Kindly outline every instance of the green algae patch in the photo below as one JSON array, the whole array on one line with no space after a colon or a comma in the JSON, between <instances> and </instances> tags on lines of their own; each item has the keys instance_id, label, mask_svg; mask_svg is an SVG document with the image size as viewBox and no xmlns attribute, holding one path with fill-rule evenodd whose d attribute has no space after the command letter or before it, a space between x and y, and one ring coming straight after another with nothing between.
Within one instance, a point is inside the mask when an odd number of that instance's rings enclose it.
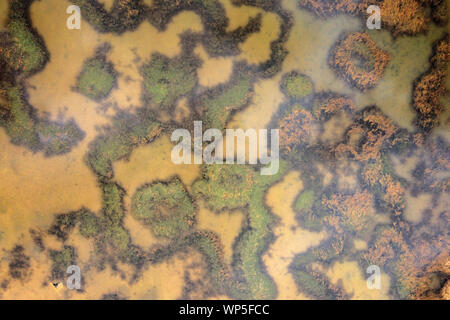
<instances>
[{"instance_id":1,"label":"green algae patch","mask_svg":"<svg viewBox=\"0 0 450 320\"><path fill-rule=\"evenodd\" d=\"M239 44L243 43L251 35L260 31L261 23L261 15L259 14L255 17L251 17L246 25L229 32L226 30L229 24L226 11L221 2L217 0L204 0L178 1L154 0L148 11L148 21L160 31L165 31L172 18L182 11L193 11L200 16L205 30L204 34L196 40L200 42L205 48L209 55L214 57L219 56L225 56L238 55L240 52Z\"/></svg>"},{"instance_id":2,"label":"green algae patch","mask_svg":"<svg viewBox=\"0 0 450 320\"><path fill-rule=\"evenodd\" d=\"M70 152L72 148L77 142L82 140L85 135L73 120L62 123L45 120L37 123L36 130L43 145L43 151L47 156L64 154Z\"/></svg>"},{"instance_id":3,"label":"green algae patch","mask_svg":"<svg viewBox=\"0 0 450 320\"><path fill-rule=\"evenodd\" d=\"M160 182L140 188L133 197L131 211L134 217L150 228L154 235L161 237L174 238L187 231L195 224L195 208L191 199L187 191L184 187L179 179L176 178L167 183Z\"/></svg>"},{"instance_id":4,"label":"green algae patch","mask_svg":"<svg viewBox=\"0 0 450 320\"><path fill-rule=\"evenodd\" d=\"M93 100L97 101L103 99L108 96L112 89L115 85L117 80L117 76L112 63L108 62L104 57L97 57L85 61L82 72L80 74L77 80L77 90L84 95Z\"/></svg>"},{"instance_id":5,"label":"green algae patch","mask_svg":"<svg viewBox=\"0 0 450 320\"><path fill-rule=\"evenodd\" d=\"M343 238L336 236L326 241L318 248L309 249L309 250L303 253L296 255L289 267L289 271L292 275L295 283L300 291L315 299L329 300L333 299L344 299L348 298L342 288L331 283L325 274L315 269L311 264L318 263L322 263L329 264L341 255L344 243Z\"/></svg>"},{"instance_id":6,"label":"green algae patch","mask_svg":"<svg viewBox=\"0 0 450 320\"><path fill-rule=\"evenodd\" d=\"M224 86L217 87L198 98L198 104L203 112L204 112L203 119L208 128L224 128L226 125L233 112L243 109L250 101L253 95L253 78L249 70L245 70L244 66L237 65L234 69L235 76L229 83Z\"/></svg>"},{"instance_id":7,"label":"green algae patch","mask_svg":"<svg viewBox=\"0 0 450 320\"><path fill-rule=\"evenodd\" d=\"M0 95L7 104L0 106L0 126L4 127L13 144L27 147L34 152L43 151L47 157L68 153L78 142L84 138L84 134L73 120L65 121L51 121L46 117L38 117L33 107L29 104L24 80L44 67L48 59L48 54L41 38L31 26L28 11L32 1L20 1L12 0L9 4L9 20L6 31L1 31L0 50L0 67L2 71L0 77Z\"/></svg>"},{"instance_id":8,"label":"green algae patch","mask_svg":"<svg viewBox=\"0 0 450 320\"><path fill-rule=\"evenodd\" d=\"M112 7L108 12L104 7L104 5L95 0L71 0L72 3L79 6L81 10L82 17L100 33L114 33L119 34L136 29L143 20L146 7L141 1L114 1Z\"/></svg>"},{"instance_id":9,"label":"green algae patch","mask_svg":"<svg viewBox=\"0 0 450 320\"><path fill-rule=\"evenodd\" d=\"M76 258L77 258L76 253L74 248L70 246L64 246L63 250L51 250L49 254L52 261L52 269L51 267L52 278L55 280L60 280L64 279L66 275L66 271L69 266L75 264Z\"/></svg>"},{"instance_id":10,"label":"green algae patch","mask_svg":"<svg viewBox=\"0 0 450 320\"><path fill-rule=\"evenodd\" d=\"M197 181L193 186L194 193L198 195L202 195L206 200L208 207L213 210L218 211L226 209L231 210L243 207L250 202L250 198L257 174L251 167L239 165L217 165L209 165L205 167L204 175L206 179Z\"/></svg>"},{"instance_id":11,"label":"green algae patch","mask_svg":"<svg viewBox=\"0 0 450 320\"><path fill-rule=\"evenodd\" d=\"M103 213L109 220L112 224L116 224L120 223L124 215L124 210L122 206L122 200L126 192L115 183L106 183L102 185Z\"/></svg>"},{"instance_id":12,"label":"green algae patch","mask_svg":"<svg viewBox=\"0 0 450 320\"><path fill-rule=\"evenodd\" d=\"M300 195L296 201L294 205L294 210L299 211L311 209L314 203L315 199L315 194L313 190L304 190Z\"/></svg>"},{"instance_id":13,"label":"green algae patch","mask_svg":"<svg viewBox=\"0 0 450 320\"><path fill-rule=\"evenodd\" d=\"M150 143L161 133L162 129L160 123L156 121L154 115L147 110L142 108L137 110L135 114L120 111L113 119L112 125L104 128L104 132L100 135L91 143L89 152L86 159L89 165L96 174L103 179L111 179L113 176L113 162L125 158L130 155L134 148L139 145Z\"/></svg>"},{"instance_id":14,"label":"green algae patch","mask_svg":"<svg viewBox=\"0 0 450 320\"><path fill-rule=\"evenodd\" d=\"M234 297L241 299L272 299L276 297L278 287L266 272L261 260L261 256L273 239L272 229L274 222L273 216L265 205L265 195L268 188L285 174L289 167L288 163L280 160L280 168L278 174L271 176L262 176L250 166L244 165L227 166L223 165L207 165L204 170L203 179L194 183L193 188L195 195L204 197L207 206L216 211L227 209L230 210L240 208L246 209L248 225L236 241L233 261L234 271L237 278L241 280L239 290L234 291Z\"/></svg>"},{"instance_id":15,"label":"green algae patch","mask_svg":"<svg viewBox=\"0 0 450 320\"><path fill-rule=\"evenodd\" d=\"M197 75L196 71L200 63L198 59L189 56L172 59L160 54L154 54L148 64L144 66L142 72L144 80L144 99L149 101L161 110L165 110L173 108L175 103L180 97L188 94L194 89L197 83Z\"/></svg>"},{"instance_id":16,"label":"green algae patch","mask_svg":"<svg viewBox=\"0 0 450 320\"><path fill-rule=\"evenodd\" d=\"M9 108L8 120L4 125L7 133L10 138L12 143L18 145L24 145L33 151L37 151L42 148L39 138L35 130L35 123L33 117L31 108L24 98L23 90L20 86L10 87L6 92Z\"/></svg>"},{"instance_id":17,"label":"green algae patch","mask_svg":"<svg viewBox=\"0 0 450 320\"><path fill-rule=\"evenodd\" d=\"M293 71L283 76L281 83L281 89L284 94L293 99L298 100L306 97L311 95L314 91L313 84L310 78L295 71Z\"/></svg>"},{"instance_id":18,"label":"green algae patch","mask_svg":"<svg viewBox=\"0 0 450 320\"><path fill-rule=\"evenodd\" d=\"M80 233L83 237L87 238L91 238L96 236L99 232L100 228L97 218L93 213L87 210L83 210L80 212L79 219L80 223L79 228Z\"/></svg>"},{"instance_id":19,"label":"green algae patch","mask_svg":"<svg viewBox=\"0 0 450 320\"><path fill-rule=\"evenodd\" d=\"M29 21L27 12L32 2L31 0L23 1L14 0L10 1L9 14L9 22L7 26L7 30L12 36L14 45L19 53L20 59L16 59L16 64L14 69L22 71L25 75L30 75L40 70L44 66L48 59L48 54L40 38L31 27L31 23Z\"/></svg>"}]
</instances>

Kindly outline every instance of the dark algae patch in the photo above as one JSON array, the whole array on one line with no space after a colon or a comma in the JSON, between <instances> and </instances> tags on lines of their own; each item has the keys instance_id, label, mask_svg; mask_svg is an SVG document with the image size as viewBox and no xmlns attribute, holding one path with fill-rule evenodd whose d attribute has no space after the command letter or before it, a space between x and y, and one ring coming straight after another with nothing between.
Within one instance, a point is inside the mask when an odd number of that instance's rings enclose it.
<instances>
[{"instance_id":1,"label":"dark algae patch","mask_svg":"<svg viewBox=\"0 0 450 320\"><path fill-rule=\"evenodd\" d=\"M23 246L19 245L16 245L9 254L10 258L9 267L9 275L14 279L25 280L31 273L31 268L30 257L26 255Z\"/></svg>"},{"instance_id":2,"label":"dark algae patch","mask_svg":"<svg viewBox=\"0 0 450 320\"><path fill-rule=\"evenodd\" d=\"M281 81L281 88L284 94L291 98L295 100L300 100L309 96L313 94L314 91L313 84L310 78L295 71L293 71L284 75Z\"/></svg>"}]
</instances>

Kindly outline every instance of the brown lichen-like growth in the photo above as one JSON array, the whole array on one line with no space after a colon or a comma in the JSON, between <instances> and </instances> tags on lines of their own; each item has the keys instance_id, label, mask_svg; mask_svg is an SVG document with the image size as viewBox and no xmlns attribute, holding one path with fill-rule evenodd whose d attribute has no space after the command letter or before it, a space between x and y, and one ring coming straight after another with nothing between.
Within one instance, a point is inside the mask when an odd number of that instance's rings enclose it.
<instances>
[{"instance_id":1,"label":"brown lichen-like growth","mask_svg":"<svg viewBox=\"0 0 450 320\"><path fill-rule=\"evenodd\" d=\"M358 9L358 2L351 0L330 0L326 1L320 0L299 0L298 4L301 8L305 8L311 11L315 14L320 17L328 17L333 16L340 13L356 14Z\"/></svg>"},{"instance_id":2,"label":"brown lichen-like growth","mask_svg":"<svg viewBox=\"0 0 450 320\"><path fill-rule=\"evenodd\" d=\"M324 18L331 17L340 14L347 14L355 16L360 16L365 22L368 17L367 8L371 5L376 5L380 8L380 12L382 19L382 26L390 30L395 37L403 34L412 35L428 31L429 22L433 19L437 23L443 25L447 19L447 15L446 10L447 6L445 0L348 0L298 0L299 7L304 8L312 12L319 17Z\"/></svg>"},{"instance_id":3,"label":"brown lichen-like growth","mask_svg":"<svg viewBox=\"0 0 450 320\"><path fill-rule=\"evenodd\" d=\"M364 166L361 172L361 176L363 183L375 191L376 195L384 202L385 202L390 210L396 215L400 215L405 208L404 199L405 189L398 180L394 179L391 174L384 172L382 162L378 161L375 163Z\"/></svg>"},{"instance_id":4,"label":"brown lichen-like growth","mask_svg":"<svg viewBox=\"0 0 450 320\"><path fill-rule=\"evenodd\" d=\"M372 194L366 190L364 191L349 195L334 194L330 197L322 199L322 205L332 212L333 216L326 217L326 222L335 228L337 232L343 232L341 226L346 230L359 232L363 231L367 228L370 216L373 210L373 203L374 203Z\"/></svg>"},{"instance_id":5,"label":"brown lichen-like growth","mask_svg":"<svg viewBox=\"0 0 450 320\"><path fill-rule=\"evenodd\" d=\"M325 94L318 97L315 103L316 104L315 113L316 118L320 120L328 120L334 115L341 111L349 112L350 113L354 111L355 107L352 99L348 98L348 97L335 94Z\"/></svg>"},{"instance_id":6,"label":"brown lichen-like growth","mask_svg":"<svg viewBox=\"0 0 450 320\"><path fill-rule=\"evenodd\" d=\"M358 121L351 127L347 133L348 142L339 144L335 149L335 151L338 157L347 155L351 158L360 161L367 161L373 159L379 159L382 150L395 142L391 139L398 130L394 123L386 116L377 109L373 108L368 109L363 111ZM352 143L355 138L357 139L357 143Z\"/></svg>"},{"instance_id":7,"label":"brown lichen-like growth","mask_svg":"<svg viewBox=\"0 0 450 320\"><path fill-rule=\"evenodd\" d=\"M428 12L426 9L424 1L420 0L364 0L360 5L360 11L364 17L368 6L373 5L379 6L382 19L382 25L390 30L394 36L405 34L412 35L424 32L428 29L428 24L431 20Z\"/></svg>"},{"instance_id":8,"label":"brown lichen-like growth","mask_svg":"<svg viewBox=\"0 0 450 320\"><path fill-rule=\"evenodd\" d=\"M310 136L312 123L313 123L313 118L310 112L303 109L295 109L279 121L279 125L280 131L280 147L284 149L288 152L290 152L297 147L304 144L308 142Z\"/></svg>"},{"instance_id":9,"label":"brown lichen-like growth","mask_svg":"<svg viewBox=\"0 0 450 320\"><path fill-rule=\"evenodd\" d=\"M378 82L382 77L389 61L390 57L388 53L378 48L374 42L367 33L360 33L356 32L345 35L337 43L330 53L329 62L330 66L334 69L336 73L347 81L351 85L362 91L375 87Z\"/></svg>"},{"instance_id":10,"label":"brown lichen-like growth","mask_svg":"<svg viewBox=\"0 0 450 320\"><path fill-rule=\"evenodd\" d=\"M431 69L418 80L414 87L413 98L413 104L415 109L418 114L417 120L417 124L423 131L428 132L432 130L439 123L438 118L444 109L444 107L440 100L447 93L446 84L447 75L448 73L447 66L450 59L450 45L449 36L447 33L438 43L435 47L435 53L431 60L432 65Z\"/></svg>"},{"instance_id":11,"label":"brown lichen-like growth","mask_svg":"<svg viewBox=\"0 0 450 320\"><path fill-rule=\"evenodd\" d=\"M394 227L383 230L378 236L376 240L368 251L363 255L363 259L369 264L375 264L386 268L392 272L397 280L397 291L401 299L441 299L445 297L447 288L447 284L450 273L450 257L448 253L448 238L441 232L432 238L425 238L421 235L413 237L407 242L405 239L405 231L410 232L404 225L394 225Z\"/></svg>"}]
</instances>

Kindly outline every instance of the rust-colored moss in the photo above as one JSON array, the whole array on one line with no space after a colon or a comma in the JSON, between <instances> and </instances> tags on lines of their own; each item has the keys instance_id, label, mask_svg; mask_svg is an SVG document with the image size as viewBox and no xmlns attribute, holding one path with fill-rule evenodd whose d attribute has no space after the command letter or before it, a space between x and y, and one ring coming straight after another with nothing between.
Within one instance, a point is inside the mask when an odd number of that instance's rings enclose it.
<instances>
[{"instance_id":1,"label":"rust-colored moss","mask_svg":"<svg viewBox=\"0 0 450 320\"><path fill-rule=\"evenodd\" d=\"M446 84L446 80L448 72L447 67L448 63L450 60L450 46L449 35L447 34L441 39L435 47L435 53L431 60L432 65L431 69L418 80L414 87L413 98L413 105L418 115L417 118L417 125L426 132L430 131L439 123L438 119L444 108L440 100L447 93Z\"/></svg>"},{"instance_id":2,"label":"rust-colored moss","mask_svg":"<svg viewBox=\"0 0 450 320\"><path fill-rule=\"evenodd\" d=\"M374 202L372 194L365 190L366 191L359 192L355 194L348 195L334 194L330 197L322 199L322 205L333 213L334 216L330 216L326 217L326 222L335 228L336 232L342 232L342 227L347 230L360 232L366 229L368 224L370 214L371 214Z\"/></svg>"},{"instance_id":3,"label":"rust-colored moss","mask_svg":"<svg viewBox=\"0 0 450 320\"><path fill-rule=\"evenodd\" d=\"M300 145L303 145L309 141L311 131L311 127L313 123L313 118L310 112L303 109L295 109L279 121L279 125L280 131L280 147L284 149L288 152L290 152Z\"/></svg>"},{"instance_id":4,"label":"rust-colored moss","mask_svg":"<svg viewBox=\"0 0 450 320\"><path fill-rule=\"evenodd\" d=\"M334 94L327 94L323 96L318 98L317 99L316 104L317 106L315 110L315 116L320 120L328 120L334 115L341 111L352 112L356 109L355 108L353 101L349 98L345 96L342 96Z\"/></svg>"},{"instance_id":5,"label":"rust-colored moss","mask_svg":"<svg viewBox=\"0 0 450 320\"><path fill-rule=\"evenodd\" d=\"M329 63L336 73L347 81L351 85L362 91L375 87L378 82L382 77L387 66L391 58L388 53L378 48L374 42L367 33L361 33L355 32L346 35L338 42L332 50L329 59Z\"/></svg>"},{"instance_id":6,"label":"rust-colored moss","mask_svg":"<svg viewBox=\"0 0 450 320\"><path fill-rule=\"evenodd\" d=\"M339 144L335 149L335 151L338 157L347 155L356 160L361 161L367 161L371 159L375 160L380 158L381 150L392 144L391 139L398 130L394 123L377 109L368 109L362 113L357 122L351 127L347 133L348 142ZM353 137L357 138L357 143L352 143Z\"/></svg>"}]
</instances>

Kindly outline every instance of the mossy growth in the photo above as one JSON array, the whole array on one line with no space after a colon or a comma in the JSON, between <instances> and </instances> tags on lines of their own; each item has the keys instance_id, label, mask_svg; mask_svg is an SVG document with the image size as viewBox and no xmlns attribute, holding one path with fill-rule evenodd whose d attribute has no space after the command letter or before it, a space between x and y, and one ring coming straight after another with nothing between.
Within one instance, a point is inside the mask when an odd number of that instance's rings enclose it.
<instances>
[{"instance_id":1,"label":"mossy growth","mask_svg":"<svg viewBox=\"0 0 450 320\"><path fill-rule=\"evenodd\" d=\"M131 240L130 236L126 230L120 225L116 224L117 225L110 225L105 229L103 234L104 240L108 242L113 248L117 249L120 255L120 258L124 258L126 259L129 247Z\"/></svg>"},{"instance_id":2,"label":"mossy growth","mask_svg":"<svg viewBox=\"0 0 450 320\"><path fill-rule=\"evenodd\" d=\"M300 290L304 292L309 296L319 299L323 299L327 300L335 298L331 295L330 295L326 287L321 283L320 278L319 279L313 276L312 274L302 270L296 270L292 272L292 274L295 282Z\"/></svg>"},{"instance_id":3,"label":"mossy growth","mask_svg":"<svg viewBox=\"0 0 450 320\"><path fill-rule=\"evenodd\" d=\"M134 217L150 228L154 235L161 237L174 238L191 229L195 222L195 208L191 198L179 179L175 178L167 183L159 182L140 188L133 196L131 211Z\"/></svg>"},{"instance_id":4,"label":"mossy growth","mask_svg":"<svg viewBox=\"0 0 450 320\"><path fill-rule=\"evenodd\" d=\"M197 103L200 109L204 112L203 119L204 123L207 128L224 128L226 125L232 113L244 108L249 102L253 93L253 78L251 72L243 66L235 66L234 71L235 76L227 85L217 87L210 91L199 97Z\"/></svg>"},{"instance_id":5,"label":"mossy growth","mask_svg":"<svg viewBox=\"0 0 450 320\"><path fill-rule=\"evenodd\" d=\"M46 156L58 155L66 153L84 137L84 133L79 129L73 120L66 122L61 121L55 122L37 117L33 108L28 102L23 80L43 68L48 59L48 55L39 35L31 27L28 11L32 1L28 0L21 1L11 0L9 4L9 20L7 26L7 31L1 32L0 49L0 67L2 71L0 78L0 93L6 102L5 106L0 106L0 126L4 127L13 144L24 146L35 152L44 151Z\"/></svg>"},{"instance_id":6,"label":"mossy growth","mask_svg":"<svg viewBox=\"0 0 450 320\"><path fill-rule=\"evenodd\" d=\"M77 142L82 140L85 136L84 132L82 132L73 119L66 122L53 122L46 120L37 122L36 130L43 147L44 154L48 156L64 154L70 152L72 148Z\"/></svg>"},{"instance_id":7,"label":"mossy growth","mask_svg":"<svg viewBox=\"0 0 450 320\"><path fill-rule=\"evenodd\" d=\"M330 215L330 213L322 207L321 198L317 198L317 190L308 189L302 192L299 196L294 204L294 209L297 214L296 218L301 226L305 229L315 232L323 231L324 225L324 218Z\"/></svg>"},{"instance_id":8,"label":"mossy growth","mask_svg":"<svg viewBox=\"0 0 450 320\"><path fill-rule=\"evenodd\" d=\"M200 64L200 60L194 57L188 56L183 56L172 59L160 54L153 54L150 62L143 67L142 73L144 80L144 99L148 100L160 110L165 110L173 108L177 99L190 93L195 87L197 83L197 73L196 71Z\"/></svg>"},{"instance_id":9,"label":"mossy growth","mask_svg":"<svg viewBox=\"0 0 450 320\"><path fill-rule=\"evenodd\" d=\"M204 167L204 175L205 179L200 180L194 183L193 188L194 194L203 196L206 200L206 204L213 210L219 211L224 209L231 210L238 208L245 207L250 201L252 190L255 185L256 173L251 167L247 166L233 165L222 165L217 164Z\"/></svg>"},{"instance_id":10,"label":"mossy growth","mask_svg":"<svg viewBox=\"0 0 450 320\"><path fill-rule=\"evenodd\" d=\"M51 271L53 280L60 280L65 278L67 268L71 265L75 264L76 258L76 253L74 248L70 246L64 246L63 250L50 250L50 258L52 261L52 267Z\"/></svg>"},{"instance_id":11,"label":"mossy growth","mask_svg":"<svg viewBox=\"0 0 450 320\"><path fill-rule=\"evenodd\" d=\"M204 167L203 179L195 182L193 186L194 195L205 197L207 206L216 211L225 210L231 210L239 208L245 209L248 215L248 226L241 234L235 245L233 263L238 279L244 279L242 283L244 287L236 297L242 299L273 299L276 295L276 286L272 279L268 276L261 264L261 257L272 239L271 228L274 222L273 217L264 204L265 191L287 171L289 165L284 161L280 161L280 166L278 174L271 176L262 176L250 166L242 165L229 166L221 165L208 165Z\"/></svg>"},{"instance_id":12,"label":"mossy growth","mask_svg":"<svg viewBox=\"0 0 450 320\"><path fill-rule=\"evenodd\" d=\"M193 11L200 16L205 31L202 37L198 37L195 41L200 41L210 56L223 56L238 55L240 51L239 44L244 42L250 35L260 31L262 15L260 14L250 18L245 26L239 27L229 32L227 30L228 24L228 20L225 8L221 2L216 0L205 0L177 1L154 0L151 7L149 8L147 17L151 24L161 31L165 30L175 15L182 11Z\"/></svg>"},{"instance_id":13,"label":"mossy growth","mask_svg":"<svg viewBox=\"0 0 450 320\"><path fill-rule=\"evenodd\" d=\"M23 90L21 86L17 86L11 87L6 90L9 109L8 119L4 125L5 129L13 144L23 145L34 151L39 151L42 147L35 129L35 122L33 118L32 109L30 105L25 101Z\"/></svg>"},{"instance_id":14,"label":"mossy growth","mask_svg":"<svg viewBox=\"0 0 450 320\"><path fill-rule=\"evenodd\" d=\"M23 71L27 76L41 69L47 61L48 55L37 34L33 33L28 20L28 9L32 2L31 0L11 0L9 6L9 22L7 26L8 31L10 32L13 38L15 46L20 53L20 57L24 60L16 60L21 66L16 65L15 69Z\"/></svg>"},{"instance_id":15,"label":"mossy growth","mask_svg":"<svg viewBox=\"0 0 450 320\"><path fill-rule=\"evenodd\" d=\"M111 62L108 62L104 56L98 55L97 57L86 60L83 66L82 71L78 77L76 86L78 91L92 100L98 101L108 96L112 89L116 84L117 78L117 74Z\"/></svg>"},{"instance_id":16,"label":"mossy growth","mask_svg":"<svg viewBox=\"0 0 450 320\"><path fill-rule=\"evenodd\" d=\"M97 217L91 212L87 210L81 210L79 214L79 218L78 218L80 222L79 229L80 233L83 237L88 238L94 237L98 235L100 228Z\"/></svg>"},{"instance_id":17,"label":"mossy growth","mask_svg":"<svg viewBox=\"0 0 450 320\"><path fill-rule=\"evenodd\" d=\"M295 71L289 73L284 75L281 81L281 88L282 92L292 99L297 100L307 97L313 94L314 91L313 84L310 78Z\"/></svg>"},{"instance_id":18,"label":"mossy growth","mask_svg":"<svg viewBox=\"0 0 450 320\"><path fill-rule=\"evenodd\" d=\"M105 33L112 33L121 34L127 31L136 29L143 20L146 7L141 0L135 0L131 1L127 0L114 1L111 9L107 11L104 7L104 5L98 1L94 0L71 0L72 3L79 6L81 10L82 17L95 28L98 32Z\"/></svg>"},{"instance_id":19,"label":"mossy growth","mask_svg":"<svg viewBox=\"0 0 450 320\"><path fill-rule=\"evenodd\" d=\"M72 212L68 213L60 214L56 216L56 220L49 229L48 233L55 236L64 241L68 239L69 233L73 230L76 225L77 221L77 213L75 212Z\"/></svg>"},{"instance_id":20,"label":"mossy growth","mask_svg":"<svg viewBox=\"0 0 450 320\"><path fill-rule=\"evenodd\" d=\"M35 152L44 151L46 156L52 156L64 154L70 152L75 145L84 138L85 134L76 124L73 120L65 121L51 121L47 119L40 119L34 114L34 110L32 106L28 104L24 90L19 83L17 86L5 86L6 98L8 103L4 117L0 121L0 126L4 127L13 144L24 146Z\"/></svg>"},{"instance_id":21,"label":"mossy growth","mask_svg":"<svg viewBox=\"0 0 450 320\"><path fill-rule=\"evenodd\" d=\"M160 123L156 121L154 115L150 113L145 109L139 109L133 114L126 112L118 112L117 116L113 118L111 126L104 128L104 133L97 137L91 145L90 150L87 156L87 162L94 172L103 179L111 179L113 176L113 162L127 157L132 151L135 146L148 143L154 140L162 131Z\"/></svg>"},{"instance_id":22,"label":"mossy growth","mask_svg":"<svg viewBox=\"0 0 450 320\"><path fill-rule=\"evenodd\" d=\"M109 219L112 224L119 224L124 216L124 211L122 203L122 200L125 194L125 192L120 186L115 183L106 183L101 185L102 190L103 214Z\"/></svg>"},{"instance_id":23,"label":"mossy growth","mask_svg":"<svg viewBox=\"0 0 450 320\"><path fill-rule=\"evenodd\" d=\"M294 207L295 210L298 211L307 210L311 209L314 203L315 199L315 194L314 190L309 189L302 192L295 202Z\"/></svg>"},{"instance_id":24,"label":"mossy growth","mask_svg":"<svg viewBox=\"0 0 450 320\"><path fill-rule=\"evenodd\" d=\"M344 298L345 296L344 292L339 288L331 284L325 275L315 270L312 266L313 263L329 263L341 254L343 245L343 238L332 238L328 240L318 248L312 249L297 255L293 260L289 267L289 271L292 275L299 290L312 297L318 299L329 299Z\"/></svg>"}]
</instances>

